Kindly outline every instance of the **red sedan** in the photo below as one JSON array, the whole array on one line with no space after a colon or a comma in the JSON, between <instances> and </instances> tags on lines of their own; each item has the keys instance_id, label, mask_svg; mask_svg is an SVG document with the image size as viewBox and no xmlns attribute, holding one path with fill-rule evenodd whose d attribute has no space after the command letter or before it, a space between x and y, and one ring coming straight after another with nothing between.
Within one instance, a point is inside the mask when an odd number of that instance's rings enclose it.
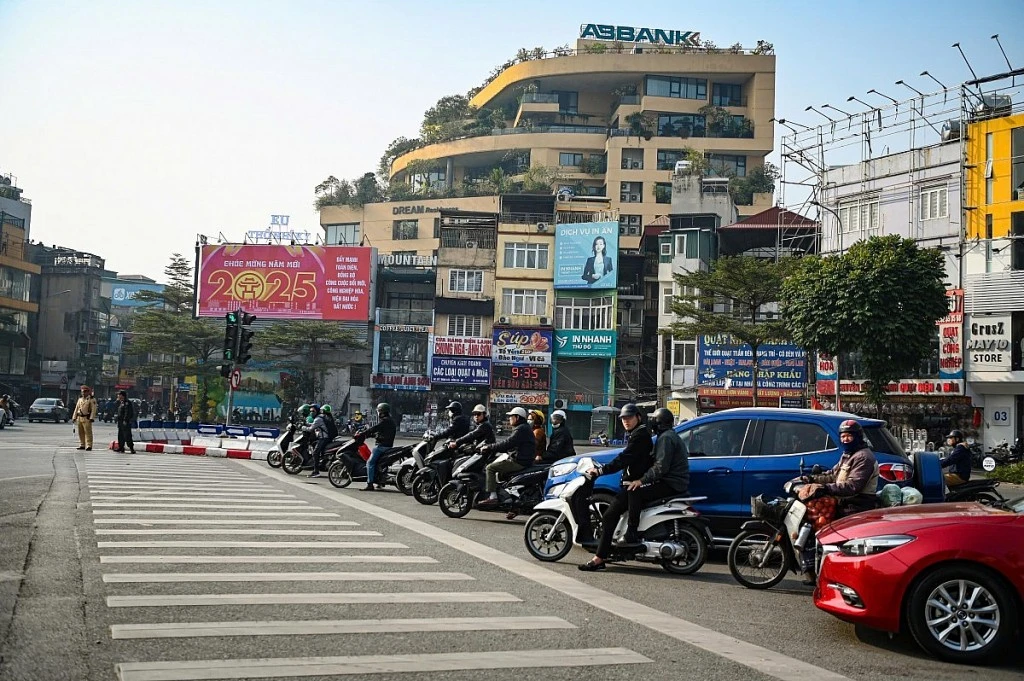
<instances>
[{"instance_id":1,"label":"red sedan","mask_svg":"<svg viewBox=\"0 0 1024 681\"><path fill-rule=\"evenodd\" d=\"M977 663L1007 648L1016 636L1024 609L1024 498L1011 503L1011 510L1001 510L975 503L936 504L901 507L864 512L837 521L820 531L821 563L814 598L817 607L846 621L893 633L906 627L920 646L933 655L952 662Z\"/></svg>"}]
</instances>

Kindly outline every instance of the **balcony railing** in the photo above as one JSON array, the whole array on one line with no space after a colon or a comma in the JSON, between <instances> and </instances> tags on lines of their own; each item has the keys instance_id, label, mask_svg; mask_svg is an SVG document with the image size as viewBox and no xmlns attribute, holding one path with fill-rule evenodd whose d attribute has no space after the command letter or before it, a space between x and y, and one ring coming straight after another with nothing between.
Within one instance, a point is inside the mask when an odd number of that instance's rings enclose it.
<instances>
[{"instance_id":1,"label":"balcony railing","mask_svg":"<svg viewBox=\"0 0 1024 681\"><path fill-rule=\"evenodd\" d=\"M508 213L500 213L499 222L505 224L526 224L549 223L553 221L553 215L549 213L517 213L512 212Z\"/></svg>"},{"instance_id":2,"label":"balcony railing","mask_svg":"<svg viewBox=\"0 0 1024 681\"><path fill-rule=\"evenodd\" d=\"M431 326L433 323L433 310L415 310L383 308L377 308L377 324L384 324L411 325L420 326Z\"/></svg>"},{"instance_id":3,"label":"balcony railing","mask_svg":"<svg viewBox=\"0 0 1024 681\"><path fill-rule=\"evenodd\" d=\"M559 104L559 99L557 94L547 93L537 93L524 93L520 99L521 104L533 103L552 104Z\"/></svg>"},{"instance_id":4,"label":"balcony railing","mask_svg":"<svg viewBox=\"0 0 1024 681\"><path fill-rule=\"evenodd\" d=\"M572 126L555 125L551 126L537 126L526 128L494 128L491 132L492 135L511 135L522 134L545 133L596 134L605 135L608 133L608 129L604 127L594 126Z\"/></svg>"},{"instance_id":5,"label":"balcony railing","mask_svg":"<svg viewBox=\"0 0 1024 681\"><path fill-rule=\"evenodd\" d=\"M496 249L496 232L492 229L474 229L470 228L450 229L442 228L440 236L440 248L481 249Z\"/></svg>"}]
</instances>

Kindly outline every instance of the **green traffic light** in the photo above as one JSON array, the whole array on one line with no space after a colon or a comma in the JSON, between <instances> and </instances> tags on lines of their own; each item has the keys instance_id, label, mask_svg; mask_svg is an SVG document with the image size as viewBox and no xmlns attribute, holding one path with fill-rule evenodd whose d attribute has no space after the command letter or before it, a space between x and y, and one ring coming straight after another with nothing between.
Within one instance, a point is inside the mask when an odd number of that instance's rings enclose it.
<instances>
[{"instance_id":1,"label":"green traffic light","mask_svg":"<svg viewBox=\"0 0 1024 681\"><path fill-rule=\"evenodd\" d=\"M228 312L225 316L228 324L238 324L238 312Z\"/></svg>"}]
</instances>

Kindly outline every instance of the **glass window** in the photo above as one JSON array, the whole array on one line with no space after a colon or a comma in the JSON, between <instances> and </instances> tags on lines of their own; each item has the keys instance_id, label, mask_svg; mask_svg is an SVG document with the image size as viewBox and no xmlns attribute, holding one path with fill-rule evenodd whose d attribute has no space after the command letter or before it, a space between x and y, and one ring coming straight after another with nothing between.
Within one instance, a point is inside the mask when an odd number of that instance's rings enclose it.
<instances>
[{"instance_id":1,"label":"glass window","mask_svg":"<svg viewBox=\"0 0 1024 681\"><path fill-rule=\"evenodd\" d=\"M785 455L818 452L836 448L835 444L827 432L818 424L789 421L765 420L760 452L763 455Z\"/></svg>"},{"instance_id":2,"label":"glass window","mask_svg":"<svg viewBox=\"0 0 1024 681\"><path fill-rule=\"evenodd\" d=\"M523 289L503 289L502 308L504 314L513 315L544 315L546 310L546 290Z\"/></svg>"},{"instance_id":3,"label":"glass window","mask_svg":"<svg viewBox=\"0 0 1024 681\"><path fill-rule=\"evenodd\" d=\"M920 194L920 218L922 221L948 217L947 194L947 187L933 187L931 188L923 189Z\"/></svg>"},{"instance_id":4,"label":"glass window","mask_svg":"<svg viewBox=\"0 0 1024 681\"><path fill-rule=\"evenodd\" d=\"M445 169L440 169L424 173L419 173L411 175L409 179L411 187L415 192L424 189L436 190L445 188L447 178Z\"/></svg>"},{"instance_id":5,"label":"glass window","mask_svg":"<svg viewBox=\"0 0 1024 681\"><path fill-rule=\"evenodd\" d=\"M655 197L655 203L666 204L671 203L672 195L672 183L657 182L654 187Z\"/></svg>"},{"instance_id":6,"label":"glass window","mask_svg":"<svg viewBox=\"0 0 1024 681\"><path fill-rule=\"evenodd\" d=\"M732 419L718 420L693 427L680 433L681 438L688 451L690 456L740 456L743 449L743 443L749 428L750 419Z\"/></svg>"},{"instance_id":7,"label":"glass window","mask_svg":"<svg viewBox=\"0 0 1024 681\"><path fill-rule=\"evenodd\" d=\"M710 164L710 169L714 175L723 176L732 176L743 177L746 173L746 156L740 155L712 154L708 154L707 158Z\"/></svg>"},{"instance_id":8,"label":"glass window","mask_svg":"<svg viewBox=\"0 0 1024 681\"><path fill-rule=\"evenodd\" d=\"M675 236L675 254L686 256L686 251L687 235L683 234L679 234Z\"/></svg>"},{"instance_id":9,"label":"glass window","mask_svg":"<svg viewBox=\"0 0 1024 681\"><path fill-rule=\"evenodd\" d=\"M668 137L701 137L705 136L706 121L705 116L697 114L658 114L657 136Z\"/></svg>"},{"instance_id":10,"label":"glass window","mask_svg":"<svg viewBox=\"0 0 1024 681\"><path fill-rule=\"evenodd\" d=\"M660 244L660 252L661 256L666 256L670 257L672 254L672 246L671 242L665 241Z\"/></svg>"},{"instance_id":11,"label":"glass window","mask_svg":"<svg viewBox=\"0 0 1024 681\"><path fill-rule=\"evenodd\" d=\"M557 95L559 107L559 112L565 114L578 114L578 93L574 91L554 91L551 93Z\"/></svg>"},{"instance_id":12,"label":"glass window","mask_svg":"<svg viewBox=\"0 0 1024 681\"><path fill-rule=\"evenodd\" d=\"M674 286L665 286L663 289L663 314L671 314L671 308L674 297ZM670 243L668 248L671 248Z\"/></svg>"},{"instance_id":13,"label":"glass window","mask_svg":"<svg viewBox=\"0 0 1024 681\"><path fill-rule=\"evenodd\" d=\"M985 262L985 272L988 273L992 272L993 256L993 248L992 244L993 232L993 218L992 214L985 214L985 244L984 248Z\"/></svg>"},{"instance_id":14,"label":"glass window","mask_svg":"<svg viewBox=\"0 0 1024 681\"><path fill-rule=\"evenodd\" d=\"M13 347L11 353L11 357L9 373L13 375L24 375L26 370L26 360L27 348L19 347Z\"/></svg>"},{"instance_id":15,"label":"glass window","mask_svg":"<svg viewBox=\"0 0 1024 681\"><path fill-rule=\"evenodd\" d=\"M1011 154L1012 158L1011 179L1011 201L1024 201L1024 126L1012 129L1011 134Z\"/></svg>"},{"instance_id":16,"label":"glass window","mask_svg":"<svg viewBox=\"0 0 1024 681\"><path fill-rule=\"evenodd\" d=\"M562 329L585 330L609 330L613 328L613 296L605 296L593 298L560 296L555 299L555 320L556 328Z\"/></svg>"},{"instance_id":17,"label":"glass window","mask_svg":"<svg viewBox=\"0 0 1024 681\"><path fill-rule=\"evenodd\" d=\"M506 243L504 253L504 266L508 268L543 269L548 269L548 244L512 243Z\"/></svg>"},{"instance_id":18,"label":"glass window","mask_svg":"<svg viewBox=\"0 0 1024 681\"><path fill-rule=\"evenodd\" d=\"M660 76L647 76L645 80L645 91L647 95L667 97L703 100L707 100L707 79Z\"/></svg>"},{"instance_id":19,"label":"glass window","mask_svg":"<svg viewBox=\"0 0 1024 681\"><path fill-rule=\"evenodd\" d=\"M578 167L582 165L583 159L583 153L565 152L561 152L559 155L559 166L568 167Z\"/></svg>"},{"instance_id":20,"label":"glass window","mask_svg":"<svg viewBox=\"0 0 1024 681\"><path fill-rule=\"evenodd\" d=\"M410 240L418 238L418 220L414 219L412 220L397 220L393 221L393 240Z\"/></svg>"},{"instance_id":21,"label":"glass window","mask_svg":"<svg viewBox=\"0 0 1024 681\"><path fill-rule=\"evenodd\" d=\"M680 149L659 149L657 152L657 170L674 170L676 162L680 160L686 160L687 156L685 151Z\"/></svg>"},{"instance_id":22,"label":"glass window","mask_svg":"<svg viewBox=\"0 0 1024 681\"><path fill-rule=\"evenodd\" d=\"M714 83L712 90L712 98L711 103L716 106L726 107L733 106L743 106L742 99L742 86L735 84Z\"/></svg>"},{"instance_id":23,"label":"glass window","mask_svg":"<svg viewBox=\"0 0 1024 681\"><path fill-rule=\"evenodd\" d=\"M379 358L377 371L381 373L408 374L425 375L427 366L427 334L416 334L404 332L397 332L381 331L380 336Z\"/></svg>"},{"instance_id":24,"label":"glass window","mask_svg":"<svg viewBox=\"0 0 1024 681\"><path fill-rule=\"evenodd\" d=\"M332 245L359 245L361 237L360 223L340 223L325 225L325 235L327 244Z\"/></svg>"},{"instance_id":25,"label":"glass window","mask_svg":"<svg viewBox=\"0 0 1024 681\"><path fill-rule=\"evenodd\" d=\"M838 210L839 218L845 233L862 233L868 235L876 234L880 231L879 206L879 198L863 198L858 202L841 205Z\"/></svg>"},{"instance_id":26,"label":"glass window","mask_svg":"<svg viewBox=\"0 0 1024 681\"><path fill-rule=\"evenodd\" d=\"M482 317L478 316L458 315L451 315L448 319L448 336L478 337L482 335Z\"/></svg>"},{"instance_id":27,"label":"glass window","mask_svg":"<svg viewBox=\"0 0 1024 681\"><path fill-rule=\"evenodd\" d=\"M452 292L482 292L483 284L483 272L479 270L451 270L449 280L449 290Z\"/></svg>"},{"instance_id":28,"label":"glass window","mask_svg":"<svg viewBox=\"0 0 1024 681\"><path fill-rule=\"evenodd\" d=\"M674 341L672 347L673 353L672 362L673 366L684 366L689 367L696 366L696 355L697 347L695 341Z\"/></svg>"}]
</instances>

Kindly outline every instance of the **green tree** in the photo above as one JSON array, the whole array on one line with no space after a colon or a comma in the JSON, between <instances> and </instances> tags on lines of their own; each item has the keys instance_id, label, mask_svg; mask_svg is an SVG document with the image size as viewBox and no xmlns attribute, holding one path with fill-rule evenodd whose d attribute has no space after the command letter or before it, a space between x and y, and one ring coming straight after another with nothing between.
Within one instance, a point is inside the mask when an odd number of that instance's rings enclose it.
<instances>
[{"instance_id":1,"label":"green tree","mask_svg":"<svg viewBox=\"0 0 1024 681\"><path fill-rule=\"evenodd\" d=\"M758 193L770 193L774 192L775 181L782 177L779 170L773 163L767 162L763 165L754 167L743 177L734 176L730 179L729 188L735 204L747 206L753 204L753 194Z\"/></svg>"},{"instance_id":2,"label":"green tree","mask_svg":"<svg viewBox=\"0 0 1024 681\"><path fill-rule=\"evenodd\" d=\"M838 359L843 352L859 351L868 382L864 392L871 403L878 405L885 399L886 385L913 372L922 360L931 353L936 321L947 313L945 273L942 253L934 249L920 249L913 240L892 235L859 241L841 256L803 259L799 268L783 287L783 315L792 338L807 349L831 354Z\"/></svg>"},{"instance_id":3,"label":"green tree","mask_svg":"<svg viewBox=\"0 0 1024 681\"><path fill-rule=\"evenodd\" d=\"M326 355L326 350L331 348L360 349L366 347L352 333L333 322L304 320L276 323L260 330L257 337L261 341L257 347L259 358L266 361L275 368L286 371L297 377L298 391L306 390L305 396L323 397L324 375L327 369L347 366L346 362L331 361Z\"/></svg>"},{"instance_id":4,"label":"green tree","mask_svg":"<svg viewBox=\"0 0 1024 681\"><path fill-rule=\"evenodd\" d=\"M716 261L708 271L686 272L674 275L679 293L675 296L670 309L681 319L660 332L678 338L691 338L703 335L727 334L740 342L750 346L752 355L752 381L754 405L758 406L758 350L764 343L788 339L787 328L779 319L765 319L766 306L780 301L784 281L795 266L794 260L789 258L773 261L747 257L725 257ZM714 306L724 304L729 312L714 312Z\"/></svg>"},{"instance_id":5,"label":"green tree","mask_svg":"<svg viewBox=\"0 0 1024 681\"><path fill-rule=\"evenodd\" d=\"M392 141L385 150L379 162L378 169L378 176L381 182L387 183L390 179L391 169L391 165L397 157L422 146L422 141L419 139L411 139L401 136Z\"/></svg>"},{"instance_id":6,"label":"green tree","mask_svg":"<svg viewBox=\"0 0 1024 681\"><path fill-rule=\"evenodd\" d=\"M428 144L453 138L459 134L471 120L476 117L476 110L469 105L469 99L464 95L449 95L442 98L432 107L425 112L421 125L420 134L422 140Z\"/></svg>"}]
</instances>

